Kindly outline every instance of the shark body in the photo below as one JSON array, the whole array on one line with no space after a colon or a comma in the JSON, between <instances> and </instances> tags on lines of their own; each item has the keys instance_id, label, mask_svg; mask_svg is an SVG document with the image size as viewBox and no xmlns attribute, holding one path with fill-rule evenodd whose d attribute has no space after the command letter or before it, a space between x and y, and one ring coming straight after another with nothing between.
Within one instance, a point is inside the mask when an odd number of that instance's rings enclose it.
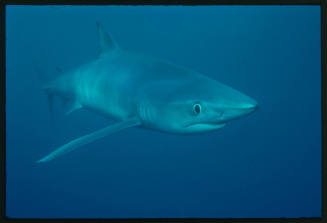
<instances>
[{"instance_id":1,"label":"shark body","mask_svg":"<svg viewBox=\"0 0 327 223\"><path fill-rule=\"evenodd\" d=\"M118 45L103 29L101 25L97 23L98 34L101 52L98 58L73 70L63 73L53 80L44 83L43 88L50 97L58 96L70 102L70 108L67 114L82 108L88 109L101 114L117 121L117 123L71 141L39 160L38 162L46 162L100 138L134 126L172 133L181 134L190 134L211 131L224 127L228 121L244 116L256 110L258 102L236 90L193 70L169 63L169 62L122 50Z\"/></svg>"}]
</instances>

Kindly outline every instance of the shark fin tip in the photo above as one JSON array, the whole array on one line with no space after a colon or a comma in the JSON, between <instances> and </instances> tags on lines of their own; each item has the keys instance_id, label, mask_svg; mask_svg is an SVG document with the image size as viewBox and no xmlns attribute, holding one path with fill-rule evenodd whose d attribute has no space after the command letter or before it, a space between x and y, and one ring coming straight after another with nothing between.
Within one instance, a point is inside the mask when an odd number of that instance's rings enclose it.
<instances>
[{"instance_id":1,"label":"shark fin tip","mask_svg":"<svg viewBox=\"0 0 327 223\"><path fill-rule=\"evenodd\" d=\"M48 160L44 158L42 158L40 159L34 163L38 164L41 164L47 162Z\"/></svg>"}]
</instances>

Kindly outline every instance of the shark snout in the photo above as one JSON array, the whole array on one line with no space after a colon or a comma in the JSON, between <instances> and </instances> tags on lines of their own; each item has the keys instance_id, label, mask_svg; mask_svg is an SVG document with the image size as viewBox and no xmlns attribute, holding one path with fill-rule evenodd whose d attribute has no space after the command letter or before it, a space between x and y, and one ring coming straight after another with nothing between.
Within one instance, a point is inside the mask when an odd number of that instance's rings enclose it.
<instances>
[{"instance_id":1,"label":"shark snout","mask_svg":"<svg viewBox=\"0 0 327 223\"><path fill-rule=\"evenodd\" d=\"M222 111L217 118L218 122L225 122L236 119L240 118L249 114L250 114L258 109L258 103L254 100L250 98L247 99L249 100L245 100L242 102L232 104L223 106L218 110Z\"/></svg>"},{"instance_id":2,"label":"shark snout","mask_svg":"<svg viewBox=\"0 0 327 223\"><path fill-rule=\"evenodd\" d=\"M255 101L253 99L251 103L247 103L241 104L239 108L236 109L238 109L251 112L257 110L258 108L258 103Z\"/></svg>"},{"instance_id":3,"label":"shark snout","mask_svg":"<svg viewBox=\"0 0 327 223\"><path fill-rule=\"evenodd\" d=\"M253 101L245 103L242 103L234 107L227 108L224 113L224 117L226 120L230 120L239 118L247 115L257 110L258 108L258 103L253 100Z\"/></svg>"}]
</instances>

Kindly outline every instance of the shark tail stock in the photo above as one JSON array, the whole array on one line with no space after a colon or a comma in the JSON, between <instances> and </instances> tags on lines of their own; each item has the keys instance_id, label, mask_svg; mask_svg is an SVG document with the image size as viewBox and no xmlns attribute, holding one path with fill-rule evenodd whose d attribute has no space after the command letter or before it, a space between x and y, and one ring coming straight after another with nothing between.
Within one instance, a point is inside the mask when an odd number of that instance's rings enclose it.
<instances>
[{"instance_id":1,"label":"shark tail stock","mask_svg":"<svg viewBox=\"0 0 327 223\"><path fill-rule=\"evenodd\" d=\"M54 96L50 93L49 88L46 87L49 82L54 78L49 75L48 75L39 68L38 66L34 65L35 72L36 72L41 83L41 86L43 90L47 97L48 102L48 106L50 114L51 121L54 117L53 106Z\"/></svg>"}]
</instances>

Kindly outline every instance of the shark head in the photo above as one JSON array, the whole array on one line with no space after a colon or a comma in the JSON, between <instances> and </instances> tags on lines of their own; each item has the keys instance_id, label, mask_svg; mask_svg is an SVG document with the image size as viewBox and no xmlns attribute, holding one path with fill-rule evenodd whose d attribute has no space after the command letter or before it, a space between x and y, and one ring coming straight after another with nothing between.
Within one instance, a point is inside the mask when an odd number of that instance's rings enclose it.
<instances>
[{"instance_id":1,"label":"shark head","mask_svg":"<svg viewBox=\"0 0 327 223\"><path fill-rule=\"evenodd\" d=\"M144 125L161 131L186 134L205 132L212 131L224 127L227 123L231 121L247 115L255 111L258 107L257 102L248 96L228 86L209 78L201 76L186 82L177 80L154 83L150 86L147 86L145 90L146 100L143 100L143 104L139 105L138 112L140 118Z\"/></svg>"}]
</instances>

